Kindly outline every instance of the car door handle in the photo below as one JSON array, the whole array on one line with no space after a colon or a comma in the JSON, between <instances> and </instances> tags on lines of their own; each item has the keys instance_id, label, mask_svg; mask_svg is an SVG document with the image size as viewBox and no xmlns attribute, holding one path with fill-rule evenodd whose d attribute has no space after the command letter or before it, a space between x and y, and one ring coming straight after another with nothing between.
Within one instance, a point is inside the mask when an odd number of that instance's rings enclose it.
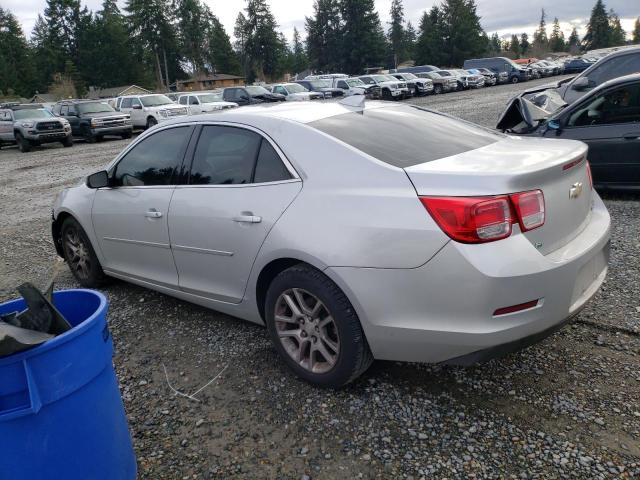
<instances>
[{"instance_id":1,"label":"car door handle","mask_svg":"<svg viewBox=\"0 0 640 480\"><path fill-rule=\"evenodd\" d=\"M162 212L158 211L154 209L151 209L145 213L145 217L152 218L159 218L163 216Z\"/></svg>"},{"instance_id":2,"label":"car door handle","mask_svg":"<svg viewBox=\"0 0 640 480\"><path fill-rule=\"evenodd\" d=\"M263 220L260 216L250 215L238 215L240 216L236 216L232 219L236 222L241 223L259 223Z\"/></svg>"},{"instance_id":3,"label":"car door handle","mask_svg":"<svg viewBox=\"0 0 640 480\"><path fill-rule=\"evenodd\" d=\"M627 133L629 134L624 134L623 137L626 140L635 140L639 138L640 138L640 133Z\"/></svg>"}]
</instances>

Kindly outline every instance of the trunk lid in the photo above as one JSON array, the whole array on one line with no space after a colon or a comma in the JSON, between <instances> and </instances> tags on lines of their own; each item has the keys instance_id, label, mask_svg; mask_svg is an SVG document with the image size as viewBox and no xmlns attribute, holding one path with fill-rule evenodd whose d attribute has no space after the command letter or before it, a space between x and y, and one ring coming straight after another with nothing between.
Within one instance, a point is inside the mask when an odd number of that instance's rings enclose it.
<instances>
[{"instance_id":1,"label":"trunk lid","mask_svg":"<svg viewBox=\"0 0 640 480\"><path fill-rule=\"evenodd\" d=\"M588 221L591 208L593 191L590 187L586 161L587 145L576 141L513 137L508 137L484 147L441 159L404 168L420 196L485 196L515 193L539 189L543 191L545 202L545 225L523 234L541 253L547 254L567 244L580 233ZM520 228L514 224L514 235Z\"/></svg>"}]
</instances>

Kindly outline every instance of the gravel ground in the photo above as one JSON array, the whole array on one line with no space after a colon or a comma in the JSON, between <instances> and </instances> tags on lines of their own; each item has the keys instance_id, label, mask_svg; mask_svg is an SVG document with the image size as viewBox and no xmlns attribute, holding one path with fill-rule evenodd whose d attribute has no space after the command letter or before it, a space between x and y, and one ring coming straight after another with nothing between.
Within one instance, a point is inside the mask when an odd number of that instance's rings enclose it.
<instances>
[{"instance_id":1,"label":"gravel ground","mask_svg":"<svg viewBox=\"0 0 640 480\"><path fill-rule=\"evenodd\" d=\"M606 196L605 200L614 220L611 267L605 286L574 324L537 345L499 361L468 368L378 362L360 379L341 391L319 390L296 379L278 360L263 328L122 282L115 282L103 291L111 301L109 319L116 349L114 358L138 458L140 479L228 479L457 478L640 478L640 267L640 204L637 197ZM93 145L78 144L72 149L46 147L25 155L12 148L0 151L0 302L15 297L14 288L25 279L43 285L57 263L49 235L50 206L56 193L109 161L127 142L110 141ZM513 94L540 81L411 100L492 127L504 104ZM190 394L219 374L218 378L197 395L198 402L174 395L168 384ZM65 268L57 281L60 288L78 286Z\"/></svg>"}]
</instances>

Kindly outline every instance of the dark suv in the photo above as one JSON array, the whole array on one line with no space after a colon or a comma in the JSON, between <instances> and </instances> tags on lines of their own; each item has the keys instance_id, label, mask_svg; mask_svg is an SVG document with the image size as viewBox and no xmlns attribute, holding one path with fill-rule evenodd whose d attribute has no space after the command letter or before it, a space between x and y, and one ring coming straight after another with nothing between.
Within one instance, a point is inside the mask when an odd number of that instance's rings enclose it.
<instances>
[{"instance_id":1,"label":"dark suv","mask_svg":"<svg viewBox=\"0 0 640 480\"><path fill-rule=\"evenodd\" d=\"M277 93L273 93L261 86L247 86L243 87L228 87L223 90L223 97L224 101L237 103L240 106L253 104L285 101L286 97L284 95Z\"/></svg>"},{"instance_id":2,"label":"dark suv","mask_svg":"<svg viewBox=\"0 0 640 480\"><path fill-rule=\"evenodd\" d=\"M53 113L68 120L71 125L73 136L82 138L91 143L97 140L102 140L104 136L108 135L113 136L118 136L124 139L131 138L133 129L130 115L115 111L106 101L88 100L65 100L57 103L53 109Z\"/></svg>"}]
</instances>

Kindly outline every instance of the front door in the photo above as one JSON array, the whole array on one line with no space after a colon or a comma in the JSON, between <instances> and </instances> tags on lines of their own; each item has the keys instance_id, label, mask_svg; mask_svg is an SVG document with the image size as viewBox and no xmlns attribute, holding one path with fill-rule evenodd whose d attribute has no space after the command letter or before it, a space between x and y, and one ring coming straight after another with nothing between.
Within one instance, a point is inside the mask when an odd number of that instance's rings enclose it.
<instances>
[{"instance_id":1,"label":"front door","mask_svg":"<svg viewBox=\"0 0 640 480\"><path fill-rule=\"evenodd\" d=\"M147 123L143 107L140 101L137 97L125 97L121 99L120 110L121 112L129 114L134 127L145 127Z\"/></svg>"},{"instance_id":2,"label":"front door","mask_svg":"<svg viewBox=\"0 0 640 480\"><path fill-rule=\"evenodd\" d=\"M611 187L640 186L640 81L612 88L590 97L579 103L565 114L565 126L557 138L578 139L590 145L588 155L595 184Z\"/></svg>"},{"instance_id":3,"label":"front door","mask_svg":"<svg viewBox=\"0 0 640 480\"><path fill-rule=\"evenodd\" d=\"M270 230L301 189L301 183L285 165L276 150L268 140L258 133L249 129L217 125L207 125L202 128L194 156L188 185L176 187L169 213L169 231L181 289L187 292L227 302L238 303L242 300L253 263L262 244Z\"/></svg>"},{"instance_id":4,"label":"front door","mask_svg":"<svg viewBox=\"0 0 640 480\"><path fill-rule=\"evenodd\" d=\"M137 143L115 166L110 173L112 187L97 190L92 209L92 220L95 233L105 260L103 267L108 270L159 285L177 287L178 282L176 269L171 251L167 219L171 200L176 185L179 181L184 153L192 131L192 127L184 126L163 129Z\"/></svg>"}]
</instances>

